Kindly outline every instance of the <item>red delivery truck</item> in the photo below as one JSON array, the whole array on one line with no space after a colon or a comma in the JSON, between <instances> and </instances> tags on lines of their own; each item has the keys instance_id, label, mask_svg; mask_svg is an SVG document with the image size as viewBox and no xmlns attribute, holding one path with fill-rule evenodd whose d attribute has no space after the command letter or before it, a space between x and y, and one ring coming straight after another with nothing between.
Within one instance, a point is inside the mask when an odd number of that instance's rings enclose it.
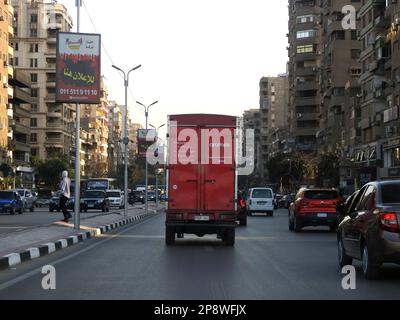
<instances>
[{"instance_id":1,"label":"red delivery truck","mask_svg":"<svg viewBox=\"0 0 400 320\"><path fill-rule=\"evenodd\" d=\"M210 234L215 234L229 246L234 246L236 221L238 207L237 198L237 169L235 155L237 148L236 130L238 125L238 118L232 116L197 114L168 116L168 161L167 166L168 170L167 179L168 204L166 212L166 222L165 239L167 245L173 245L176 238L181 239L186 234L194 234L200 237Z\"/></svg>"}]
</instances>

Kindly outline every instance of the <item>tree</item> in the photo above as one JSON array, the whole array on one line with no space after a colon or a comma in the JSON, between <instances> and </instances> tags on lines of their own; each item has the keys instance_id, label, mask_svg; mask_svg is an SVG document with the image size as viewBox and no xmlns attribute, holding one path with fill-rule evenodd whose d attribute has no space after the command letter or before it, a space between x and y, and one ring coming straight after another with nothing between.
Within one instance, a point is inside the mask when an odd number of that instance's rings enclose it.
<instances>
[{"instance_id":1,"label":"tree","mask_svg":"<svg viewBox=\"0 0 400 320\"><path fill-rule=\"evenodd\" d=\"M47 186L53 189L51 190L56 190L61 178L61 173L64 171L69 169L68 163L63 159L50 159L45 162L42 162L37 169L40 177L43 182Z\"/></svg>"},{"instance_id":2,"label":"tree","mask_svg":"<svg viewBox=\"0 0 400 320\"><path fill-rule=\"evenodd\" d=\"M297 188L303 179L305 170L305 164L300 155L298 154L286 154L280 153L272 157L268 161L267 166L271 182L275 183L280 185L282 183L284 187Z\"/></svg>"},{"instance_id":3,"label":"tree","mask_svg":"<svg viewBox=\"0 0 400 320\"><path fill-rule=\"evenodd\" d=\"M331 153L322 154L319 158L316 182L319 187L335 187L339 185L340 179L340 156L336 153L331 152Z\"/></svg>"}]
</instances>

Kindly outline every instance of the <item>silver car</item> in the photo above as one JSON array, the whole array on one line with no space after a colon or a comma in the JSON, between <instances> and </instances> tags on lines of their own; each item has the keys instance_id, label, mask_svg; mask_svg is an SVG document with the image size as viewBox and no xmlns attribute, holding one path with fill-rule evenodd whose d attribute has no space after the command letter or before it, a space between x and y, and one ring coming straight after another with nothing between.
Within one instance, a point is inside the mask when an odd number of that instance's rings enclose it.
<instances>
[{"instance_id":1,"label":"silver car","mask_svg":"<svg viewBox=\"0 0 400 320\"><path fill-rule=\"evenodd\" d=\"M17 189L13 191L17 192L19 194L23 203L23 211L30 210L30 212L34 212L37 198L32 194L32 192L26 189Z\"/></svg>"}]
</instances>

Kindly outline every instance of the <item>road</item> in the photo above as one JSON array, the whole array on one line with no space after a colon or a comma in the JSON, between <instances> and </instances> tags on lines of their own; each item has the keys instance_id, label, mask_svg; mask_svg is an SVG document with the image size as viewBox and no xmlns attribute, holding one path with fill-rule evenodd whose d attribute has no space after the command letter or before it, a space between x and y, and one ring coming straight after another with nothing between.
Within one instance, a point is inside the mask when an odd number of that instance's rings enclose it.
<instances>
[{"instance_id":1,"label":"road","mask_svg":"<svg viewBox=\"0 0 400 320\"><path fill-rule=\"evenodd\" d=\"M361 299L400 299L400 266L390 265L384 267L384 279L377 281L369 282L363 279L358 262L357 290L347 291L343 290L341 284L343 276L337 268L335 235L324 229L307 229L299 234L288 232L286 211L280 209L273 218L261 217L250 217L248 227L239 227L237 231L237 242L234 248L224 246L219 240L209 237L202 239L190 237L178 241L175 247L166 247L164 243L164 218L161 214L97 239L92 239L82 244L35 261L23 264L14 270L8 270L0 273L0 299L147 299L152 300L223 299ZM40 272L43 265L53 265L56 269L57 290L47 292L41 288L42 275Z\"/></svg>"},{"instance_id":2,"label":"road","mask_svg":"<svg viewBox=\"0 0 400 320\"><path fill-rule=\"evenodd\" d=\"M63 216L61 212L56 212L50 213L48 208L36 208L34 213L27 211L22 215L16 215L12 216L8 214L0 214L0 236L4 236L14 232L18 232L30 228L49 225L61 220ZM103 213L100 211L88 211L90 212L80 214L83 220ZM140 204L135 204L135 207L129 206L130 209L144 207ZM123 211L118 209L111 209L110 213L111 212L118 212Z\"/></svg>"}]
</instances>

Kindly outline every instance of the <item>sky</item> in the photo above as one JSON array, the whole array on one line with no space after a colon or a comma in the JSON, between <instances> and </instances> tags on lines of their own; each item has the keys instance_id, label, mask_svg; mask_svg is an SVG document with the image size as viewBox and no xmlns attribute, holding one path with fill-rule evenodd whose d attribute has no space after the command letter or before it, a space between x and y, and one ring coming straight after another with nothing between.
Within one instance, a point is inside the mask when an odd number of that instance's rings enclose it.
<instances>
[{"instance_id":1,"label":"sky","mask_svg":"<svg viewBox=\"0 0 400 320\"><path fill-rule=\"evenodd\" d=\"M157 127L166 123L168 114L195 113L211 113L241 116L245 110L259 107L259 79L264 76L274 76L286 72L287 52L288 12L286 0L118 0L110 1L84 0L85 5L81 10L81 32L102 33L102 42L108 54L102 49L102 72L106 78L110 99L124 105L124 93L123 80L116 70L111 68L112 62L126 71L140 64L143 66L131 74L128 101L130 115L134 122L144 123L144 109L136 104L136 100L148 105L158 100L160 102L150 110L149 123ZM60 0L67 7L76 27L76 15L75 0Z\"/></svg>"}]
</instances>

